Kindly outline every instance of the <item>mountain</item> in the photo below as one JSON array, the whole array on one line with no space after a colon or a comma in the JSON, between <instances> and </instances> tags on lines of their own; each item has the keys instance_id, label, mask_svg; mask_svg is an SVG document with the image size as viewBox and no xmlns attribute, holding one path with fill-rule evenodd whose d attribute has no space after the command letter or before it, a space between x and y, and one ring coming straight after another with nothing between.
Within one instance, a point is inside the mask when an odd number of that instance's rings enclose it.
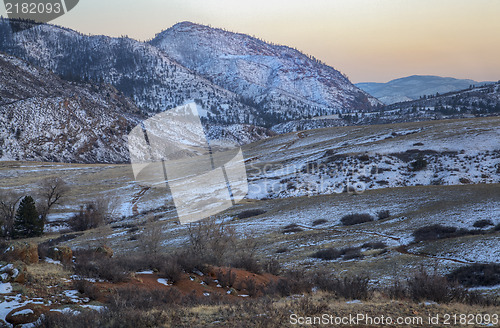
<instances>
[{"instance_id":1,"label":"mountain","mask_svg":"<svg viewBox=\"0 0 500 328\"><path fill-rule=\"evenodd\" d=\"M436 95L408 102L398 103L386 106L384 110L388 112L398 112L398 115L403 116L407 113L413 113L421 115L430 112L442 115L454 117L468 115L498 115L500 112L500 83L492 83L470 88L463 90Z\"/></svg>"},{"instance_id":2,"label":"mountain","mask_svg":"<svg viewBox=\"0 0 500 328\"><path fill-rule=\"evenodd\" d=\"M367 111L374 105L379 104L377 100L352 85L341 73L306 56L295 50L280 46L273 46L248 36L232 34L192 24L212 33L199 34L199 38L207 38L203 44L216 42L210 36L215 33L219 34L221 44L228 47L228 53L234 53L232 43L236 37L247 40L247 47L241 46L239 53L245 53L252 61L232 61L237 67L232 66L220 73L230 80L240 81L249 76L240 74L242 70L253 69L248 62L268 68L255 73L264 74L269 82L264 88L254 88L249 85L237 88L223 82L224 78L216 79L197 71L165 50L166 35L176 38L174 32L187 24L179 24L161 34L150 43L139 42L125 37L117 38L84 35L72 30L45 24L17 33L11 33L12 20L0 19L0 50L38 66L48 69L70 81L88 81L110 84L134 100L138 107L148 116L194 100L202 110L204 121L216 130L224 126L236 124L248 124L263 127L267 127L290 120L324 115L340 111ZM192 56L198 63L203 57L207 67L219 62L218 57L210 57L205 48L190 44L190 51L184 46L181 53ZM242 139L256 139L253 135ZM269 70L269 64L275 68ZM186 35L180 32L179 37Z\"/></svg>"},{"instance_id":3,"label":"mountain","mask_svg":"<svg viewBox=\"0 0 500 328\"><path fill-rule=\"evenodd\" d=\"M473 85L483 84L491 82L479 82L467 79L458 79L446 77L413 75L413 76L406 77L393 80L386 83L359 83L355 85L386 104L391 104L399 102L415 100L422 96L426 96L456 91L466 89Z\"/></svg>"},{"instance_id":4,"label":"mountain","mask_svg":"<svg viewBox=\"0 0 500 328\"><path fill-rule=\"evenodd\" d=\"M276 115L284 120L306 118L343 112L366 111L381 103L354 86L342 73L327 65L290 47L271 44L250 36L188 22L181 22L157 35L150 43L181 64L216 84L236 93L252 103L265 112Z\"/></svg>"},{"instance_id":5,"label":"mountain","mask_svg":"<svg viewBox=\"0 0 500 328\"><path fill-rule=\"evenodd\" d=\"M177 63L153 46L127 38L112 38L104 36L89 36L64 28L45 24L17 33L12 33L8 20L2 19L0 23L0 50L20 58L34 65L48 69L69 81L92 81L96 83L104 82L112 85L134 100L138 107L148 116L194 100L203 108L207 121L222 124L247 123L263 125L263 121L256 109L238 101L238 96L200 77Z\"/></svg>"},{"instance_id":6,"label":"mountain","mask_svg":"<svg viewBox=\"0 0 500 328\"><path fill-rule=\"evenodd\" d=\"M95 85L65 81L48 70L37 68L14 57L0 53L0 160L31 160L57 162L99 163L106 162L120 163L128 161L128 150L125 135L143 119L140 109L129 99L110 85Z\"/></svg>"}]
</instances>

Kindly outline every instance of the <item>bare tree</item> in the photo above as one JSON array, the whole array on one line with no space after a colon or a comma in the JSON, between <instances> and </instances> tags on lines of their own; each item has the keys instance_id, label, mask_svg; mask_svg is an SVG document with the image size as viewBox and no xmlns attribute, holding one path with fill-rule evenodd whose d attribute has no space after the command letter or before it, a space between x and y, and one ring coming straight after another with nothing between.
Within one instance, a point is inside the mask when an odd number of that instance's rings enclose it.
<instances>
[{"instance_id":1,"label":"bare tree","mask_svg":"<svg viewBox=\"0 0 500 328\"><path fill-rule=\"evenodd\" d=\"M189 224L188 229L190 248L194 255L199 257L209 263L218 265L222 264L224 257L235 243L235 231L223 221L217 222L215 218L211 217L204 220Z\"/></svg>"},{"instance_id":2,"label":"bare tree","mask_svg":"<svg viewBox=\"0 0 500 328\"><path fill-rule=\"evenodd\" d=\"M140 240L145 252L148 254L156 255L160 251L161 245L163 238L163 230L162 232L163 225L161 222L157 222L151 217L146 224L141 236Z\"/></svg>"},{"instance_id":3,"label":"bare tree","mask_svg":"<svg viewBox=\"0 0 500 328\"><path fill-rule=\"evenodd\" d=\"M39 191L39 195L41 203L38 210L44 222L46 222L47 217L50 211L53 206L61 204L64 198L69 193L69 188L66 182L60 177L50 177L43 179L40 183Z\"/></svg>"},{"instance_id":4,"label":"bare tree","mask_svg":"<svg viewBox=\"0 0 500 328\"><path fill-rule=\"evenodd\" d=\"M4 235L11 236L13 231L14 221L18 204L23 197L21 194L11 191L5 192L0 193L0 221L2 228L2 232Z\"/></svg>"}]
</instances>

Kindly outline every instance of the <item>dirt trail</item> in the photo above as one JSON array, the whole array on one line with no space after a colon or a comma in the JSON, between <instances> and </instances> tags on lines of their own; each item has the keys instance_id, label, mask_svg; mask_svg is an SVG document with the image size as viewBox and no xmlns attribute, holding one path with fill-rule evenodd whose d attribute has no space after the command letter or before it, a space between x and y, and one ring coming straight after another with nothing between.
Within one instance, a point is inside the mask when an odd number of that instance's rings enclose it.
<instances>
[{"instance_id":1,"label":"dirt trail","mask_svg":"<svg viewBox=\"0 0 500 328\"><path fill-rule=\"evenodd\" d=\"M151 188L149 187L143 187L139 192L135 194L132 200L132 211L133 215L138 215L139 213L138 208L138 204L143 195Z\"/></svg>"}]
</instances>

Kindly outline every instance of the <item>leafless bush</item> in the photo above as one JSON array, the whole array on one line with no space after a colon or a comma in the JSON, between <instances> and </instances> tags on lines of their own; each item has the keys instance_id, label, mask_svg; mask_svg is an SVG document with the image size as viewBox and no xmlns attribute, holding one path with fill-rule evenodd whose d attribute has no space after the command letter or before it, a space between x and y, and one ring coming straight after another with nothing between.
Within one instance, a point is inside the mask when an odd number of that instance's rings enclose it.
<instances>
[{"instance_id":1,"label":"leafless bush","mask_svg":"<svg viewBox=\"0 0 500 328\"><path fill-rule=\"evenodd\" d=\"M219 269L216 274L216 277L220 284L225 287L232 288L236 280L236 275L231 269L227 270Z\"/></svg>"},{"instance_id":2,"label":"leafless bush","mask_svg":"<svg viewBox=\"0 0 500 328\"><path fill-rule=\"evenodd\" d=\"M377 212L377 216L378 220L382 220L386 219L390 217L390 211L388 210L381 210Z\"/></svg>"},{"instance_id":3,"label":"leafless bush","mask_svg":"<svg viewBox=\"0 0 500 328\"><path fill-rule=\"evenodd\" d=\"M249 254L243 254L242 256L238 256L233 259L230 263L232 267L243 269L247 271L259 274L262 270L261 266L260 265L255 257Z\"/></svg>"},{"instance_id":4,"label":"leafless bush","mask_svg":"<svg viewBox=\"0 0 500 328\"><path fill-rule=\"evenodd\" d=\"M237 250L232 253L230 257L230 266L244 269L248 271L256 273L260 273L262 269L256 257L257 247L257 240L251 236L247 236L237 242Z\"/></svg>"},{"instance_id":5,"label":"leafless bush","mask_svg":"<svg viewBox=\"0 0 500 328\"><path fill-rule=\"evenodd\" d=\"M263 266L265 272L267 272L273 275L278 275L280 274L282 269L279 261L273 258L265 262Z\"/></svg>"},{"instance_id":6,"label":"leafless bush","mask_svg":"<svg viewBox=\"0 0 500 328\"><path fill-rule=\"evenodd\" d=\"M80 212L72 217L69 221L69 226L75 231L82 231L90 229L96 228L102 225L107 222L108 216L108 203L102 199L98 201L92 202L85 205L80 208Z\"/></svg>"},{"instance_id":7,"label":"leafless bush","mask_svg":"<svg viewBox=\"0 0 500 328\"><path fill-rule=\"evenodd\" d=\"M373 217L369 214L356 213L354 214L345 215L345 216L341 218L341 223L346 226L354 225L372 221L374 221Z\"/></svg>"},{"instance_id":8,"label":"leafless bush","mask_svg":"<svg viewBox=\"0 0 500 328\"><path fill-rule=\"evenodd\" d=\"M206 264L220 265L222 264L227 253L234 246L235 240L235 235L234 230L223 221L217 222L215 218L209 218L195 223L191 223L188 228L189 232L189 250L194 256L204 260Z\"/></svg>"},{"instance_id":9,"label":"leafless bush","mask_svg":"<svg viewBox=\"0 0 500 328\"><path fill-rule=\"evenodd\" d=\"M413 232L413 235L415 242L424 241L452 238L469 235L481 234L485 232L479 230L469 230L464 228L458 229L455 227L449 226L445 226L438 224L427 226L418 229Z\"/></svg>"},{"instance_id":10,"label":"leafless bush","mask_svg":"<svg viewBox=\"0 0 500 328\"><path fill-rule=\"evenodd\" d=\"M291 233L300 232L304 230L299 226L297 224L293 223L294 224L290 224L284 227L283 226L282 233Z\"/></svg>"},{"instance_id":11,"label":"leafless bush","mask_svg":"<svg viewBox=\"0 0 500 328\"><path fill-rule=\"evenodd\" d=\"M387 246L388 245L381 241L376 241L372 242L368 242L362 245L361 248L368 249L383 249L387 247Z\"/></svg>"},{"instance_id":12,"label":"leafless bush","mask_svg":"<svg viewBox=\"0 0 500 328\"><path fill-rule=\"evenodd\" d=\"M120 261L116 259L107 257L98 253L93 250L78 250L74 252L76 259L74 270L77 275L88 278L98 278L113 282L121 282L127 280L129 275L126 269L122 266Z\"/></svg>"},{"instance_id":13,"label":"leafless bush","mask_svg":"<svg viewBox=\"0 0 500 328\"><path fill-rule=\"evenodd\" d=\"M440 303L447 303L453 300L456 296L456 286L450 284L446 277L440 275L435 272L434 273L430 273L422 267L414 276L407 280L409 296L415 301L421 301L425 300L434 301Z\"/></svg>"},{"instance_id":14,"label":"leafless bush","mask_svg":"<svg viewBox=\"0 0 500 328\"><path fill-rule=\"evenodd\" d=\"M180 280L183 272L181 267L178 262L177 258L173 256L168 256L170 257L164 257L161 262L158 269L159 269L160 276L161 275L167 278L172 282L176 282Z\"/></svg>"},{"instance_id":15,"label":"leafless bush","mask_svg":"<svg viewBox=\"0 0 500 328\"><path fill-rule=\"evenodd\" d=\"M97 287L94 284L83 279L77 279L73 281L73 285L76 290L78 290L79 293L83 294L91 300L95 300L98 299L99 295L99 291Z\"/></svg>"},{"instance_id":16,"label":"leafless bush","mask_svg":"<svg viewBox=\"0 0 500 328\"><path fill-rule=\"evenodd\" d=\"M243 219L252 217L264 214L266 213L266 211L262 209L250 209L252 210L247 210L240 213L237 216L238 219Z\"/></svg>"},{"instance_id":17,"label":"leafless bush","mask_svg":"<svg viewBox=\"0 0 500 328\"><path fill-rule=\"evenodd\" d=\"M163 234L162 230L163 226L160 222L155 222L151 218L146 225L142 233L140 238L141 244L144 250L147 254L151 254L156 255L160 251L161 243L163 239Z\"/></svg>"},{"instance_id":18,"label":"leafless bush","mask_svg":"<svg viewBox=\"0 0 500 328\"><path fill-rule=\"evenodd\" d=\"M260 291L256 283L255 279L251 277L248 277L242 281L240 286L239 287L240 291L241 289L245 289L247 292L249 296L256 296L258 295Z\"/></svg>"},{"instance_id":19,"label":"leafless bush","mask_svg":"<svg viewBox=\"0 0 500 328\"><path fill-rule=\"evenodd\" d=\"M483 228L489 226L493 226L494 224L491 220L487 219L482 219L474 222L473 227L478 228Z\"/></svg>"},{"instance_id":20,"label":"leafless bush","mask_svg":"<svg viewBox=\"0 0 500 328\"><path fill-rule=\"evenodd\" d=\"M312 226L315 226L323 224L328 222L328 220L324 219L317 219L312 222Z\"/></svg>"},{"instance_id":21,"label":"leafless bush","mask_svg":"<svg viewBox=\"0 0 500 328\"><path fill-rule=\"evenodd\" d=\"M466 266L461 267L456 269L446 276L450 282L456 281L462 285L467 287L486 286L492 286L500 284L500 264L494 263L490 263L488 264L474 264Z\"/></svg>"},{"instance_id":22,"label":"leafless bush","mask_svg":"<svg viewBox=\"0 0 500 328\"><path fill-rule=\"evenodd\" d=\"M0 191L0 236L12 236L13 234L14 221L16 213L17 208L19 203L24 196L20 194L12 191Z\"/></svg>"},{"instance_id":23,"label":"leafless bush","mask_svg":"<svg viewBox=\"0 0 500 328\"><path fill-rule=\"evenodd\" d=\"M331 248L320 250L312 254L311 257L318 258L324 260L331 260L338 259L342 257L343 260L347 260L359 258L363 257L360 247L346 247L341 249Z\"/></svg>"}]
</instances>

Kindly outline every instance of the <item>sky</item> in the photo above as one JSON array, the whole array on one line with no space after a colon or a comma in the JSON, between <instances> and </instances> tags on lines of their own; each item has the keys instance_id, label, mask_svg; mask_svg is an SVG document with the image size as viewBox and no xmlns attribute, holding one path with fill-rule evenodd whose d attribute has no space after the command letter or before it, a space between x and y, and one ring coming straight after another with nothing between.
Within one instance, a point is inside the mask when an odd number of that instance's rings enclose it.
<instances>
[{"instance_id":1,"label":"sky","mask_svg":"<svg viewBox=\"0 0 500 328\"><path fill-rule=\"evenodd\" d=\"M81 0L72 11L52 22L88 34L100 34L112 36L127 36L140 40L152 39L155 34L181 21L189 21L256 36L265 40L294 47L323 61L348 75L352 82L386 82L393 79L411 75L436 75L460 78L469 78L478 81L500 81L500 0L266 0L241 1L236 0ZM1 7L0 13L4 14L5 8Z\"/></svg>"}]
</instances>

